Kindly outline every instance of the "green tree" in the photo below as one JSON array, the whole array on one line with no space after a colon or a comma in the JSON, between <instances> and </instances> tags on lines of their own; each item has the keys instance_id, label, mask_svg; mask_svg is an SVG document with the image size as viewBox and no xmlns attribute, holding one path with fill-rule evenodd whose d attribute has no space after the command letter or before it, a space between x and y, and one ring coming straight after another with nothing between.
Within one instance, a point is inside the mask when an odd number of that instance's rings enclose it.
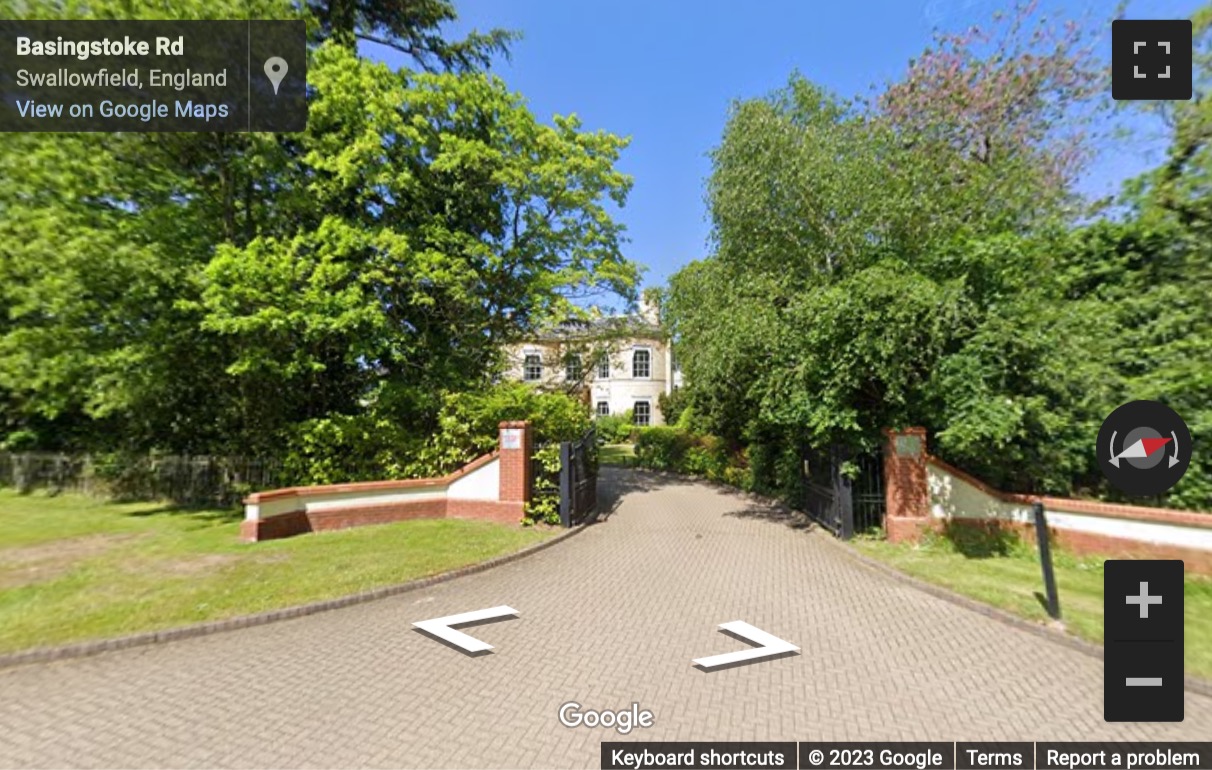
<instances>
[{"instance_id":1,"label":"green tree","mask_svg":"<svg viewBox=\"0 0 1212 770\"><path fill-rule=\"evenodd\" d=\"M713 254L673 276L667 310L682 353L691 408L711 432L749 445L756 483L771 489L790 488L800 446L844 443L856 448L873 446L881 428L923 423L937 434L942 451L967 459L994 438L1016 453L1011 480L1022 488L1059 488L1089 467L1067 453L1062 464L1047 446L1051 431L1066 425L1066 452L1100 401L1081 397L1081 369L1065 362L1078 350L1084 325L1053 305L1063 287L1052 278L1055 256L1050 251L1075 208L1068 185L1084 154L1081 134L1071 130L1087 117L1098 74L1079 29L1028 26L1025 12L1006 18L992 34L946 35L871 102L844 103L798 76L774 95L733 105L707 187L713 226ZM1058 377L1044 385L1032 382L1033 372ZM1052 335L1071 335L1058 347Z\"/></svg>"},{"instance_id":2,"label":"green tree","mask_svg":"<svg viewBox=\"0 0 1212 770\"><path fill-rule=\"evenodd\" d=\"M1143 215L1153 219L1174 219L1190 231L1206 237L1212 225L1212 198L1207 194L1212 180L1212 4L1204 4L1192 17L1194 49L1193 60L1193 96L1191 100L1154 103L1146 103L1145 108L1160 116L1173 133L1165 162L1152 172L1143 175L1130 186L1129 196Z\"/></svg>"},{"instance_id":3,"label":"green tree","mask_svg":"<svg viewBox=\"0 0 1212 770\"><path fill-rule=\"evenodd\" d=\"M606 211L606 201L622 206L631 181L612 167L626 141L605 132L584 132L573 116L542 125L502 83L482 72L514 36L497 30L452 41L439 31L455 14L448 0L216 3L206 5L119 0L86 4L0 0L9 18L305 18L313 46L308 78L316 94L307 131L297 135L225 134L3 135L0 139L0 377L5 433L34 434L38 446L267 453L302 436L340 446L367 432L349 421L390 422L420 434L435 426L443 390L478 386L492 377L500 345L602 293L632 295L638 269L621 255L621 228ZM409 53L418 71L396 71L361 58L350 39Z\"/></svg>"},{"instance_id":4,"label":"green tree","mask_svg":"<svg viewBox=\"0 0 1212 770\"><path fill-rule=\"evenodd\" d=\"M239 381L249 381L271 404L250 400L248 419L307 420L337 412L350 413L366 405L402 421L436 409L435 394L484 385L499 367L503 344L577 310L569 297L595 291L626 294L633 291L637 269L620 254L621 227L606 214L604 200L623 202L631 180L612 168L625 141L606 133L582 133L575 118L556 118L554 126L542 125L499 80L480 74L414 74L358 59L341 47L320 48L309 76L317 94L302 145L301 173L309 180L309 217L288 237L257 237L245 246L224 245L207 267L203 327L235 341L240 355L228 370ZM272 404L288 411L277 417L265 408ZM297 398L293 409L283 395Z\"/></svg>"},{"instance_id":5,"label":"green tree","mask_svg":"<svg viewBox=\"0 0 1212 770\"><path fill-rule=\"evenodd\" d=\"M428 71L468 71L488 68L496 55L508 55L510 43L519 37L516 33L495 29L485 33L473 32L465 39L458 41L448 40L439 33L442 26L458 19L451 0L307 0L306 5L312 17L318 21L318 39L329 39L353 51L359 41L383 46L409 55L417 65Z\"/></svg>"}]
</instances>

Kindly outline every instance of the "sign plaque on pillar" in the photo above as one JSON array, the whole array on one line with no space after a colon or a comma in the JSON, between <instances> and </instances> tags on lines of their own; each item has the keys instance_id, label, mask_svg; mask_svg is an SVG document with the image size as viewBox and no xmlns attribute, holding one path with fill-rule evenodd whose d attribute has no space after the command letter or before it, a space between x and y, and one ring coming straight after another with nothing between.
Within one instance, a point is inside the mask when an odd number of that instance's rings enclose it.
<instances>
[{"instance_id":1,"label":"sign plaque on pillar","mask_svg":"<svg viewBox=\"0 0 1212 770\"><path fill-rule=\"evenodd\" d=\"M514 428L506 428L501 430L501 447L504 449L522 449L522 429Z\"/></svg>"},{"instance_id":2,"label":"sign plaque on pillar","mask_svg":"<svg viewBox=\"0 0 1212 770\"><path fill-rule=\"evenodd\" d=\"M922 442L920 437L916 435L897 435L895 438L895 448L897 456L906 457L920 457L922 450Z\"/></svg>"}]
</instances>

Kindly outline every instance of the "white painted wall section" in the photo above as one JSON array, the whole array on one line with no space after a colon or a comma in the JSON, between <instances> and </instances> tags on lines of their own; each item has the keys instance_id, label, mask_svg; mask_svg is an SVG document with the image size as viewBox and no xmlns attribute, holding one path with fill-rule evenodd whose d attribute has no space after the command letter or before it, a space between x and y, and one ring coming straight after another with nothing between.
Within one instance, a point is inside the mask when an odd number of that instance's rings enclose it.
<instances>
[{"instance_id":1,"label":"white painted wall section","mask_svg":"<svg viewBox=\"0 0 1212 770\"><path fill-rule=\"evenodd\" d=\"M1047 515L1048 525L1061 529L1095 534L1146 543L1212 551L1212 529L1182 526L1143 521L1078 514L1049 510Z\"/></svg>"},{"instance_id":2,"label":"white painted wall section","mask_svg":"<svg viewBox=\"0 0 1212 770\"><path fill-rule=\"evenodd\" d=\"M448 499L494 501L499 500L500 486L500 459L494 458L449 482L435 483L412 487L360 488L341 490L326 490L322 488L302 488L297 493L245 504L245 519L254 521L292 512L318 512L360 506Z\"/></svg>"},{"instance_id":3,"label":"white painted wall section","mask_svg":"<svg viewBox=\"0 0 1212 770\"><path fill-rule=\"evenodd\" d=\"M498 499L500 491L500 458L495 458L482 466L458 478L451 483L446 496L451 499L470 500L481 500L494 501Z\"/></svg>"},{"instance_id":4,"label":"white painted wall section","mask_svg":"<svg viewBox=\"0 0 1212 770\"><path fill-rule=\"evenodd\" d=\"M1212 552L1212 529L1203 527L1113 516L1102 516L1087 512L1076 513L1063 510L1064 506L1053 503L1048 506L1047 517L1049 526L1058 530L1087 533L1151 544L1181 547ZM1005 501L991 495L962 478L933 463L927 463L927 474L932 518L941 519L982 519L1029 523L1033 521L1030 504Z\"/></svg>"},{"instance_id":5,"label":"white painted wall section","mask_svg":"<svg viewBox=\"0 0 1212 770\"><path fill-rule=\"evenodd\" d=\"M975 519L994 519L1019 522L1029 522L1033 521L1030 507L1024 504L1007 502L989 495L969 482L950 473L944 468L927 463L927 480L930 496L931 516L940 519L962 518Z\"/></svg>"}]
</instances>

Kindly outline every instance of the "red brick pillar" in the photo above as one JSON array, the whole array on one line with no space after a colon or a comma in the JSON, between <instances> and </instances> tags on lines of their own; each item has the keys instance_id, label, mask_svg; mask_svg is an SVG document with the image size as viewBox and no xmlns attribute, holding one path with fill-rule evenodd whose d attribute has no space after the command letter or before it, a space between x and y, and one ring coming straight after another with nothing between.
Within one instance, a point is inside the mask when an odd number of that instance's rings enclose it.
<instances>
[{"instance_id":1,"label":"red brick pillar","mask_svg":"<svg viewBox=\"0 0 1212 770\"><path fill-rule=\"evenodd\" d=\"M499 498L500 502L517 503L520 511L531 499L531 478L532 432L530 423L525 421L503 421L499 426L500 467Z\"/></svg>"},{"instance_id":2,"label":"red brick pillar","mask_svg":"<svg viewBox=\"0 0 1212 770\"><path fill-rule=\"evenodd\" d=\"M912 542L918 539L929 523L930 509L926 462L926 429L919 427L913 427L897 431L885 430L884 464L886 507L885 525L888 539L893 542Z\"/></svg>"}]
</instances>

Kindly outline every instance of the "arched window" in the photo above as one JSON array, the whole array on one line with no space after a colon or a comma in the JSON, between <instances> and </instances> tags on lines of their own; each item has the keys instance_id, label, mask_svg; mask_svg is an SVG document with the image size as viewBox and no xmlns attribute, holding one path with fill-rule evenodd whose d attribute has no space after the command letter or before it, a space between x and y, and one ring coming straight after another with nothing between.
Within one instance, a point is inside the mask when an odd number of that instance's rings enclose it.
<instances>
[{"instance_id":1,"label":"arched window","mask_svg":"<svg viewBox=\"0 0 1212 770\"><path fill-rule=\"evenodd\" d=\"M542 362L540 354L526 354L524 360L523 375L524 381L539 381L542 377Z\"/></svg>"},{"instance_id":2,"label":"arched window","mask_svg":"<svg viewBox=\"0 0 1212 770\"><path fill-rule=\"evenodd\" d=\"M651 378L651 352L646 349L638 349L633 352L633 378Z\"/></svg>"}]
</instances>

